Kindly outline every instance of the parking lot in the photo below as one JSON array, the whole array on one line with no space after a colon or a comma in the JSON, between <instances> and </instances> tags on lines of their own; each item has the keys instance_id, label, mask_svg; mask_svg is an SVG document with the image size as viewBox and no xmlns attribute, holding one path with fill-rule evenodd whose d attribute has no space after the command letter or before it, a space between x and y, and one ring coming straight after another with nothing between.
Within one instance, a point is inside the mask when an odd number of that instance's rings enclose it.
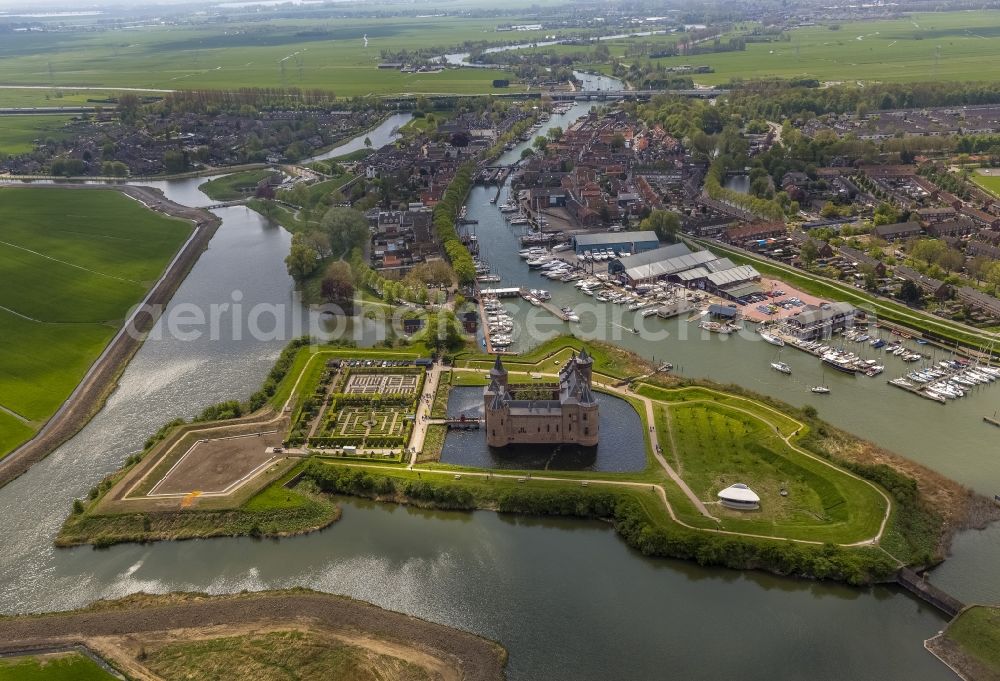
<instances>
[{"instance_id":1,"label":"parking lot","mask_svg":"<svg viewBox=\"0 0 1000 681\"><path fill-rule=\"evenodd\" d=\"M807 305L818 306L829 301L807 294L776 280L762 279L761 283L764 293L754 297L751 302L739 308L744 319L755 322L779 320L794 316L802 312Z\"/></svg>"}]
</instances>

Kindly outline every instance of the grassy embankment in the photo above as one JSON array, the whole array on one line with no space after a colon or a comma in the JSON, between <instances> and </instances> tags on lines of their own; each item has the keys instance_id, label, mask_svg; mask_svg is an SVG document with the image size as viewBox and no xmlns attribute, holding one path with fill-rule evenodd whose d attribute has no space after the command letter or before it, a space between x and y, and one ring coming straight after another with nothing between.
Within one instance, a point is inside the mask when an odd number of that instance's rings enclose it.
<instances>
[{"instance_id":1,"label":"grassy embankment","mask_svg":"<svg viewBox=\"0 0 1000 681\"><path fill-rule=\"evenodd\" d=\"M215 201L232 201L252 197L259 182L278 173L270 169L260 169L240 172L214 179L200 185L198 189Z\"/></svg>"},{"instance_id":2,"label":"grassy embankment","mask_svg":"<svg viewBox=\"0 0 1000 681\"><path fill-rule=\"evenodd\" d=\"M154 649L144 660L144 666L165 679L198 678L263 678L271 680L348 679L356 681L378 681L385 679L404 681L429 681L433 678L428 670L399 658L376 653L315 631L275 631L173 643Z\"/></svg>"},{"instance_id":3,"label":"grassy embankment","mask_svg":"<svg viewBox=\"0 0 1000 681\"><path fill-rule=\"evenodd\" d=\"M875 297L857 288L799 270L714 243L692 240L696 243L715 252L723 254L739 264L751 264L762 274L785 282L813 295L833 301L843 301L851 303L882 320L895 323L917 331L931 338L951 344L957 344L980 351L992 341L997 339L998 335L977 330L929 315L889 300Z\"/></svg>"},{"instance_id":4,"label":"grassy embankment","mask_svg":"<svg viewBox=\"0 0 1000 681\"><path fill-rule=\"evenodd\" d=\"M17 155L29 153L35 148L35 140L39 139L43 141L48 138L59 140L67 136L64 127L70 120L70 116L60 115L24 115L0 117L0 158L6 155Z\"/></svg>"},{"instance_id":5,"label":"grassy embankment","mask_svg":"<svg viewBox=\"0 0 1000 681\"><path fill-rule=\"evenodd\" d=\"M109 681L118 678L110 674L89 658L79 653L56 653L32 656L18 656L7 658L0 658L0 681Z\"/></svg>"},{"instance_id":6,"label":"grassy embankment","mask_svg":"<svg viewBox=\"0 0 1000 681\"><path fill-rule=\"evenodd\" d=\"M974 681L991 681L1000 678L1000 606L975 605L968 608L951 621L943 633L927 641L926 646L965 678Z\"/></svg>"},{"instance_id":7,"label":"grassy embankment","mask_svg":"<svg viewBox=\"0 0 1000 681\"><path fill-rule=\"evenodd\" d=\"M0 245L0 405L11 413L0 411L0 424L13 424L0 430L0 457L25 440L46 421L72 391L122 323L129 308L140 301L191 232L191 224L148 211L137 202L117 193L24 188L0 188L0 224L5 225Z\"/></svg>"}]
</instances>

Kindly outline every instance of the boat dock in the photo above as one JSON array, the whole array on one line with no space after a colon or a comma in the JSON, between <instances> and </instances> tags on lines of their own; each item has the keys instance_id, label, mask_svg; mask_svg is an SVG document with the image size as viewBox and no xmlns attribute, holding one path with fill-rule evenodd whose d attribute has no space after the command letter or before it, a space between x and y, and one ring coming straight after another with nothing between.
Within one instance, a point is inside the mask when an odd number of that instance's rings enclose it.
<instances>
[{"instance_id":1,"label":"boat dock","mask_svg":"<svg viewBox=\"0 0 1000 681\"><path fill-rule=\"evenodd\" d=\"M568 315L560 309L551 303L546 301L540 301L540 306L561 320L565 322L569 321Z\"/></svg>"},{"instance_id":2,"label":"boat dock","mask_svg":"<svg viewBox=\"0 0 1000 681\"><path fill-rule=\"evenodd\" d=\"M929 400L942 404L946 404L947 402L946 398L938 397L929 394L918 388L922 388L925 386L909 386L894 382L892 379L886 382L893 386Z\"/></svg>"}]
</instances>

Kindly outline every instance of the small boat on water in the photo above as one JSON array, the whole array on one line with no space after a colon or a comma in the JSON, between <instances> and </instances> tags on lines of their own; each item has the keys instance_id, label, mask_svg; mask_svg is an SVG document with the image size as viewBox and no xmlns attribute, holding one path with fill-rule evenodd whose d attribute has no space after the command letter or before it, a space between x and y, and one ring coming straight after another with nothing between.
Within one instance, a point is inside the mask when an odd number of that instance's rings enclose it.
<instances>
[{"instance_id":1,"label":"small boat on water","mask_svg":"<svg viewBox=\"0 0 1000 681\"><path fill-rule=\"evenodd\" d=\"M721 324L717 322L709 321L704 321L698 324L699 328L715 333L726 334L731 334L736 328L725 323Z\"/></svg>"},{"instance_id":2,"label":"small boat on water","mask_svg":"<svg viewBox=\"0 0 1000 681\"><path fill-rule=\"evenodd\" d=\"M810 388L810 391L816 394L830 394L830 389L825 386L814 386Z\"/></svg>"},{"instance_id":3,"label":"small boat on water","mask_svg":"<svg viewBox=\"0 0 1000 681\"><path fill-rule=\"evenodd\" d=\"M781 373L788 375L792 373L791 367L787 363L783 362L773 362L770 366Z\"/></svg>"}]
</instances>

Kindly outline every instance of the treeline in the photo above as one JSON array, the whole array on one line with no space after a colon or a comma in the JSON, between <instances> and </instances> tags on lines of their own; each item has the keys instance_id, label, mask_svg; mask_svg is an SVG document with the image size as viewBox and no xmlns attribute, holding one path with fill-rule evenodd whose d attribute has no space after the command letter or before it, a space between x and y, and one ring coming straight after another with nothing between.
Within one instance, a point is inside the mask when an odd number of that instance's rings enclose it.
<instances>
[{"instance_id":1,"label":"treeline","mask_svg":"<svg viewBox=\"0 0 1000 681\"><path fill-rule=\"evenodd\" d=\"M336 99L333 92L319 89L281 88L257 88L246 87L233 90L180 90L166 94L162 101L167 112L203 113L214 111L239 110L244 107L250 107L257 110L281 110L305 108L315 109L332 107Z\"/></svg>"},{"instance_id":2,"label":"treeline","mask_svg":"<svg viewBox=\"0 0 1000 681\"><path fill-rule=\"evenodd\" d=\"M794 117L806 112L818 115L829 113L864 113L883 110L930 107L989 104L1000 103L1000 82L985 83L935 82L869 84L862 88L847 86L820 88L818 81L757 80L751 81L733 80L728 105L739 108L744 115L774 120Z\"/></svg>"},{"instance_id":3,"label":"treeline","mask_svg":"<svg viewBox=\"0 0 1000 681\"><path fill-rule=\"evenodd\" d=\"M648 556L677 558L694 561L703 566L722 566L735 569L760 569L783 575L836 580L858 585L888 580L898 568L889 556L875 548L844 548L830 544L815 546L786 541L757 540L689 530L673 524L658 525L630 494L574 488L536 488L529 486L513 489L506 486L479 485L474 488L445 481L403 481L384 475L372 475L366 471L311 461L302 474L325 492L456 510L493 508L502 513L550 515L609 520L629 545Z\"/></svg>"},{"instance_id":4,"label":"treeline","mask_svg":"<svg viewBox=\"0 0 1000 681\"><path fill-rule=\"evenodd\" d=\"M472 186L472 177L475 165L468 161L459 168L440 201L435 207L433 213L433 222L436 235L446 254L461 285L470 285L475 282L476 274L474 262L468 249L459 237L456 225L457 216Z\"/></svg>"}]
</instances>

